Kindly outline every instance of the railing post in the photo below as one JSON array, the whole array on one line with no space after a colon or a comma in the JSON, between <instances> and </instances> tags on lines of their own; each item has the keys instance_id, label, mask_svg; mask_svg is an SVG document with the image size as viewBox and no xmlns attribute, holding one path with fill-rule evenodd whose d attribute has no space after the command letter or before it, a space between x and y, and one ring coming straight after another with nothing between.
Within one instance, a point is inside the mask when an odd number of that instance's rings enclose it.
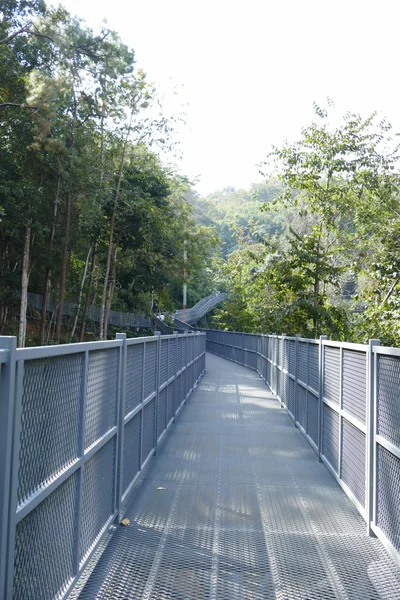
<instances>
[{"instance_id":1,"label":"railing post","mask_svg":"<svg viewBox=\"0 0 400 600\"><path fill-rule=\"evenodd\" d=\"M299 342L300 334L296 334L295 339L295 376L294 399L294 409L295 427L297 427L298 419L298 375L299 353Z\"/></svg>"},{"instance_id":2,"label":"railing post","mask_svg":"<svg viewBox=\"0 0 400 600\"><path fill-rule=\"evenodd\" d=\"M158 441L158 425L159 403L159 398L160 376L161 352L161 332L157 332L157 343L156 366L156 388L155 411L154 434L154 455L158 454L157 453Z\"/></svg>"},{"instance_id":3,"label":"railing post","mask_svg":"<svg viewBox=\"0 0 400 600\"><path fill-rule=\"evenodd\" d=\"M320 463L322 460L323 428L323 402L324 380L324 340L327 340L327 336L321 335L319 339L319 345L318 376L319 384L318 389L319 393L318 412L318 459Z\"/></svg>"},{"instance_id":4,"label":"railing post","mask_svg":"<svg viewBox=\"0 0 400 600\"><path fill-rule=\"evenodd\" d=\"M375 491L374 487L375 451L375 423L377 400L375 393L377 378L376 368L377 364L377 356L373 351L373 346L380 346L380 341L376 339L370 339L368 343L366 378L366 426L367 430L366 441L366 510L367 534L372 537L374 534L371 528L371 523L373 520Z\"/></svg>"},{"instance_id":5,"label":"railing post","mask_svg":"<svg viewBox=\"0 0 400 600\"><path fill-rule=\"evenodd\" d=\"M122 488L123 474L124 450L125 417L126 380L127 356L126 333L116 333L116 339L123 341L120 350L119 388L118 405L118 438L117 471L117 504L116 508L120 516L122 494L123 492Z\"/></svg>"},{"instance_id":6,"label":"railing post","mask_svg":"<svg viewBox=\"0 0 400 600\"><path fill-rule=\"evenodd\" d=\"M176 330L174 330L175 342L174 365L174 388L173 411L173 422L175 425L176 421L176 411L175 407L177 403L177 396L178 392L177 387L178 387L177 382L177 373L178 369L177 368L178 346L178 342L179 332Z\"/></svg>"},{"instance_id":7,"label":"railing post","mask_svg":"<svg viewBox=\"0 0 400 600\"><path fill-rule=\"evenodd\" d=\"M144 456L143 458L144 429L144 411L145 389L145 383L146 363L145 365L146 359L146 343L144 340L143 344L142 363L142 380L141 399L140 422L140 435L139 456L139 460L140 470L142 469Z\"/></svg>"},{"instance_id":8,"label":"railing post","mask_svg":"<svg viewBox=\"0 0 400 600\"><path fill-rule=\"evenodd\" d=\"M186 391L187 384L189 380L188 367L189 360L188 359L189 354L190 356L189 345L189 333L188 329L185 333L186 337L186 342L185 346L186 350L185 360L186 368L184 374L184 397L182 403L186 403Z\"/></svg>"},{"instance_id":9,"label":"railing post","mask_svg":"<svg viewBox=\"0 0 400 600\"><path fill-rule=\"evenodd\" d=\"M9 523L8 519L10 506L10 482L13 428L14 400L15 396L16 356L16 337L1 336L0 339L0 349L7 352L7 361L0 366L0 491L0 598L6 598L6 566L9 540L8 533Z\"/></svg>"},{"instance_id":10,"label":"railing post","mask_svg":"<svg viewBox=\"0 0 400 600\"><path fill-rule=\"evenodd\" d=\"M283 406L284 402L283 398L284 380L284 342L286 334L287 333L282 333L281 341L282 343L280 362L281 362L280 367L281 367L280 384L280 391L279 389L280 394L279 396L281 409Z\"/></svg>"}]
</instances>

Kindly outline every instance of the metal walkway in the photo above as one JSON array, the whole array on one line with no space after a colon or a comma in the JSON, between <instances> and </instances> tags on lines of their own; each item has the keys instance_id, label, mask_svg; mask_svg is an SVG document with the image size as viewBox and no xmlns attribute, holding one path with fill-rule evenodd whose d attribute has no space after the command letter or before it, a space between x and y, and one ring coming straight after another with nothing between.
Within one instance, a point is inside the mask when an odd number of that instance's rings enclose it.
<instances>
[{"instance_id":1,"label":"metal walkway","mask_svg":"<svg viewBox=\"0 0 400 600\"><path fill-rule=\"evenodd\" d=\"M206 372L199 387L188 402L133 497L125 514L132 522L128 527L119 526L79 596L80 600L268 600L315 600L336 599L351 600L400 600L400 570L386 553L379 541L366 535L364 522L323 464L318 463L314 452L255 372L208 354Z\"/></svg>"}]
</instances>

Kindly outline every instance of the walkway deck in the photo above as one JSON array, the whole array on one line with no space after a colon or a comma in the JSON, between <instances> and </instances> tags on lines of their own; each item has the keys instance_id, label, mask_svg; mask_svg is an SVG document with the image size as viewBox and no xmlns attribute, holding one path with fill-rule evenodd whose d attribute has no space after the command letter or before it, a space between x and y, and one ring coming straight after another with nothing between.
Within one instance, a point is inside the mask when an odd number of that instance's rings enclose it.
<instances>
[{"instance_id":1,"label":"walkway deck","mask_svg":"<svg viewBox=\"0 0 400 600\"><path fill-rule=\"evenodd\" d=\"M223 359L208 355L206 372L199 387L184 408L158 456L154 458L126 513L132 524L127 527L119 526L80 595L80 600L268 600L322 600L335 598L346 600L400 600L400 571L377 540L366 536L365 523L325 467L318 463L314 452L256 373Z\"/></svg>"}]
</instances>

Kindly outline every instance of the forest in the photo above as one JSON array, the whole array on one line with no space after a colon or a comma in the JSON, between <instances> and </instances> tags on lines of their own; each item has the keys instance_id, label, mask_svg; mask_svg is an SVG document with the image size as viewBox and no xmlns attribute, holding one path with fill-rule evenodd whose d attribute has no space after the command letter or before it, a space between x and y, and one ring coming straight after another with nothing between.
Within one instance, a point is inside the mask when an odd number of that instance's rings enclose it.
<instances>
[{"instance_id":1,"label":"forest","mask_svg":"<svg viewBox=\"0 0 400 600\"><path fill-rule=\"evenodd\" d=\"M242 191L230 187L202 197L197 194L194 183L160 158L160 152L175 153L175 119L165 115L156 91L144 72L136 69L134 51L127 47L115 32L105 27L97 33L61 7L50 9L40 0L3 0L0 11L0 335L18 335L18 346L100 339L113 335L108 326L109 310L140 313L171 312L182 307L182 287L186 268L190 306L213 291L227 291L230 298L199 325L240 331L297 334L360 342L373 337L388 345L400 345L400 262L399 149L391 125L374 114L367 117L347 113L339 125L332 126L328 110L315 105L315 120L298 135L299 140L266 150L260 168L264 181ZM43 295L43 307L51 297L55 311L33 314L28 305L28 292ZM95 331L87 318L89 306L100 307L100 321ZM66 301L76 304L76 317L67 323L62 312ZM184 250L189 258L184 266Z\"/></svg>"}]
</instances>

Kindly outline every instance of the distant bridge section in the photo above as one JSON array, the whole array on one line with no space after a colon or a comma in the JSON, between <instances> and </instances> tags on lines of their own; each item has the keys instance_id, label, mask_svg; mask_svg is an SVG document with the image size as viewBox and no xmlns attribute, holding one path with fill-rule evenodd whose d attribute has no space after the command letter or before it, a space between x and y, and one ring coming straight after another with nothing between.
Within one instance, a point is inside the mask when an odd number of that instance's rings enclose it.
<instances>
[{"instance_id":1,"label":"distant bridge section","mask_svg":"<svg viewBox=\"0 0 400 600\"><path fill-rule=\"evenodd\" d=\"M191 324L195 323L200 320L203 316L209 312L228 297L228 294L224 292L217 292L200 300L194 307L186 309L186 323ZM184 310L178 310L173 314L174 319L184 322L185 321L184 314Z\"/></svg>"}]
</instances>

